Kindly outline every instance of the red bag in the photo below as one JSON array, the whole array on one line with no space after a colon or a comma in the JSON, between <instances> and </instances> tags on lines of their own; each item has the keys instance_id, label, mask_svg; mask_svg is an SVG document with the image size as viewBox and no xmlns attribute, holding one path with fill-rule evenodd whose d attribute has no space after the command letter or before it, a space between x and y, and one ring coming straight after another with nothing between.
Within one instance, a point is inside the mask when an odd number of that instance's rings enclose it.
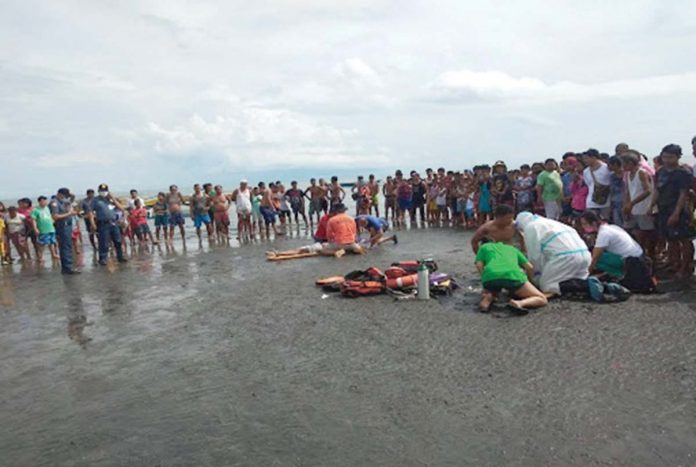
<instances>
[{"instance_id":1,"label":"red bag","mask_svg":"<svg viewBox=\"0 0 696 467\"><path fill-rule=\"evenodd\" d=\"M346 297L353 298L360 296L364 296L375 295L384 293L385 289L384 283L376 281L359 281L347 280L341 284L340 289L341 294Z\"/></svg>"}]
</instances>

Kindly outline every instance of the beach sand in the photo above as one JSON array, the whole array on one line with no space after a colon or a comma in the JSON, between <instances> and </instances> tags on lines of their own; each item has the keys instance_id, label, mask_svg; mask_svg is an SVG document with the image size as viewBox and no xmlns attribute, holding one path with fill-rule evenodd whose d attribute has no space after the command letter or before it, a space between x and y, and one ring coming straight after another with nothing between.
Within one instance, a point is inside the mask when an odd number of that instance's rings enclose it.
<instances>
[{"instance_id":1,"label":"beach sand","mask_svg":"<svg viewBox=\"0 0 696 467\"><path fill-rule=\"evenodd\" d=\"M433 229L401 232L399 246L386 245L364 257L315 258L277 263L263 261L268 244L198 250L191 240L187 253L142 255L123 267L87 271L80 276L64 277L53 271L3 270L0 275L0 447L3 465L138 465L381 466L696 465L696 318L692 286L649 297L635 296L623 304L603 305L558 300L527 317L512 317L501 309L487 316L474 311L480 287L466 233ZM325 294L312 284L316 278L423 256L433 258L463 286L452 297L427 301L395 301L387 296L347 299ZM282 250L308 243L307 239L284 239L270 245Z\"/></svg>"}]
</instances>

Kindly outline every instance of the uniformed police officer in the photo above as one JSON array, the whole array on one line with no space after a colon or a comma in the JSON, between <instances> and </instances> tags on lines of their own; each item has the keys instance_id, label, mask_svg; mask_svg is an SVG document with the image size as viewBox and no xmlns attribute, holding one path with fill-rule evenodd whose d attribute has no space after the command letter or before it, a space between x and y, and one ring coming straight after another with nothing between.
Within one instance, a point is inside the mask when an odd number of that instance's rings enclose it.
<instances>
[{"instance_id":1,"label":"uniformed police officer","mask_svg":"<svg viewBox=\"0 0 696 467\"><path fill-rule=\"evenodd\" d=\"M128 261L123 255L121 234L120 229L116 221L117 217L114 211L115 207L123 211L123 207L118 200L109 193L109 187L105 184L101 184L98 188L98 196L95 197L89 212L89 216L92 227L98 236L99 265L106 265L110 246L113 241L119 263L123 263Z\"/></svg>"},{"instance_id":2,"label":"uniformed police officer","mask_svg":"<svg viewBox=\"0 0 696 467\"><path fill-rule=\"evenodd\" d=\"M72 205L73 197L68 188L62 188L58 190L56 197L48 205L54 221L59 249L61 265L61 272L64 274L77 274L80 273L73 268L73 246L72 241L73 217L77 214Z\"/></svg>"}]
</instances>

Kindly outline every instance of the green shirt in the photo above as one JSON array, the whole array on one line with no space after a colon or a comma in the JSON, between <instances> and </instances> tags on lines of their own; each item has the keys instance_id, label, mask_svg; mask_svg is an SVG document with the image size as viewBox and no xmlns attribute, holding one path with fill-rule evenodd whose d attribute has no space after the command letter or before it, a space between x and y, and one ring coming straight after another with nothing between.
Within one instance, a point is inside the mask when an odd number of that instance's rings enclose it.
<instances>
[{"instance_id":1,"label":"green shirt","mask_svg":"<svg viewBox=\"0 0 696 467\"><path fill-rule=\"evenodd\" d=\"M495 243L488 243L481 245L476 256L476 263L481 262L484 266L481 276L482 283L485 283L497 280L509 280L523 282L528 281L527 276L520 267L528 262L527 258L516 248L510 245L499 242Z\"/></svg>"},{"instance_id":2,"label":"green shirt","mask_svg":"<svg viewBox=\"0 0 696 467\"><path fill-rule=\"evenodd\" d=\"M50 210L48 206L44 207L37 207L32 210L31 217L35 220L40 234L46 234L55 232L55 228L53 219Z\"/></svg>"},{"instance_id":3,"label":"green shirt","mask_svg":"<svg viewBox=\"0 0 696 467\"><path fill-rule=\"evenodd\" d=\"M543 201L559 201L562 197L562 180L559 173L556 171L550 172L544 171L537 177L537 185L543 187L542 196Z\"/></svg>"}]
</instances>

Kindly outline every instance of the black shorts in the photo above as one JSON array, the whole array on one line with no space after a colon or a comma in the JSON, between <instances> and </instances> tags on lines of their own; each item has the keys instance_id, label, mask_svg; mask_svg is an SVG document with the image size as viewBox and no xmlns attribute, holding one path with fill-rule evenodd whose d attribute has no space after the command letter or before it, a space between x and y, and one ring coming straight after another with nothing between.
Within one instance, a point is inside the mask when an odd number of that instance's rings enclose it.
<instances>
[{"instance_id":1,"label":"black shorts","mask_svg":"<svg viewBox=\"0 0 696 467\"><path fill-rule=\"evenodd\" d=\"M668 240L678 240L691 238L693 234L691 227L691 217L688 212L684 211L680 214L679 219L677 224L673 226L668 226L668 220L672 213L668 206L658 212L657 220L658 222L658 231L661 236Z\"/></svg>"},{"instance_id":2,"label":"black shorts","mask_svg":"<svg viewBox=\"0 0 696 467\"><path fill-rule=\"evenodd\" d=\"M514 292L518 290L525 285L527 281L520 281L503 279L499 279L483 283L483 288L487 291L496 293L502 290L506 290L509 292Z\"/></svg>"}]
</instances>

